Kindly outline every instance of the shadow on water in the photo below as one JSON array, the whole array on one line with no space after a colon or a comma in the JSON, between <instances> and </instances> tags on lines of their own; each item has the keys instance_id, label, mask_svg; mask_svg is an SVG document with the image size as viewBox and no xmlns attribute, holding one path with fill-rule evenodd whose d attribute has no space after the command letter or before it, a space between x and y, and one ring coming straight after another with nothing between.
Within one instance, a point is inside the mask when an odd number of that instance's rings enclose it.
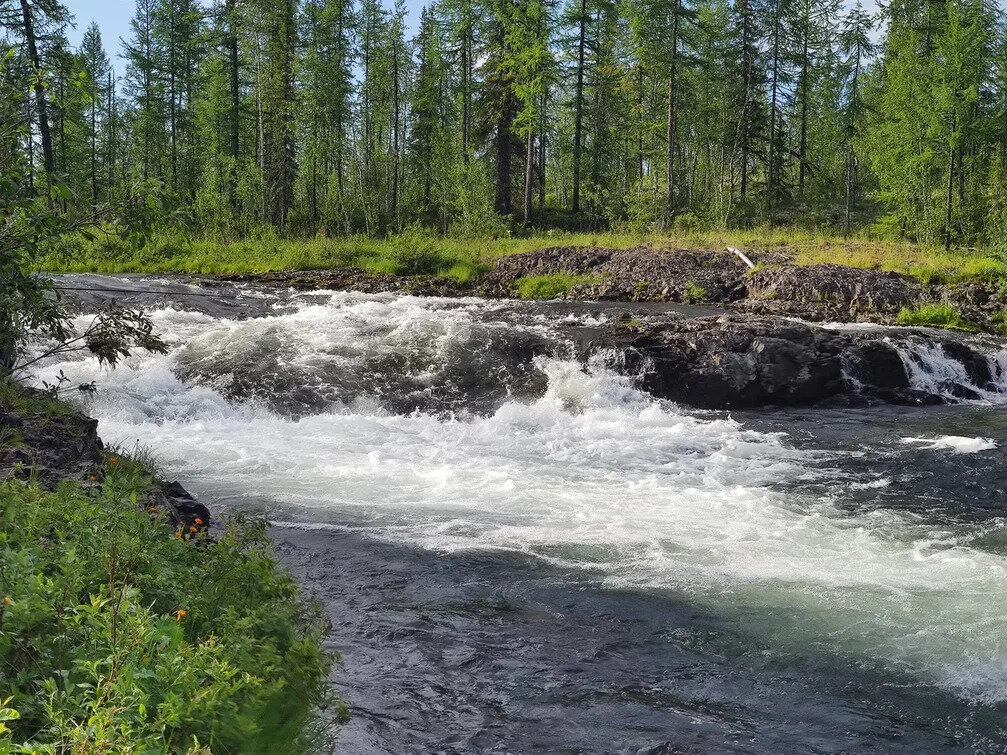
<instances>
[{"instance_id":1,"label":"shadow on water","mask_svg":"<svg viewBox=\"0 0 1007 755\"><path fill-rule=\"evenodd\" d=\"M334 670L333 683L350 703L354 718L341 734L336 750L357 753L414 752L874 752L881 753L1002 751L1004 709L973 706L887 671L849 666L811 650L800 657L783 657L745 635L743 629L660 592L607 590L583 572L565 571L526 556L500 552L433 553L334 529L307 530L287 525L273 529L282 560L327 608L333 623L331 646L346 660Z\"/></svg>"}]
</instances>

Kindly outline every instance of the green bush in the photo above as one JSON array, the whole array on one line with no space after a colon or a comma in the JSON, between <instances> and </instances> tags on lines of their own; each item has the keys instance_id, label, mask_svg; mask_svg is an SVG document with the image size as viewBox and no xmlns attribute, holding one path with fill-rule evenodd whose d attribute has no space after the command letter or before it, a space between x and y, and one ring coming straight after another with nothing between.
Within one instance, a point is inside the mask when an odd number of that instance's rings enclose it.
<instances>
[{"instance_id":1,"label":"green bush","mask_svg":"<svg viewBox=\"0 0 1007 755\"><path fill-rule=\"evenodd\" d=\"M418 226L412 226L397 235L390 238L390 257L396 267L399 274L406 275L432 275L438 273L446 262L439 251L438 238Z\"/></svg>"},{"instance_id":2,"label":"green bush","mask_svg":"<svg viewBox=\"0 0 1007 755\"><path fill-rule=\"evenodd\" d=\"M708 293L705 288L690 281L685 284L682 294L682 301L689 304L700 304L707 301L708 297Z\"/></svg>"},{"instance_id":3,"label":"green bush","mask_svg":"<svg viewBox=\"0 0 1007 755\"><path fill-rule=\"evenodd\" d=\"M938 327L973 332L978 329L966 320L956 308L946 304L923 303L912 307L903 307L897 317L897 324L907 326L921 326Z\"/></svg>"},{"instance_id":4,"label":"green bush","mask_svg":"<svg viewBox=\"0 0 1007 755\"><path fill-rule=\"evenodd\" d=\"M593 282L597 280L594 276L580 275L569 273L556 273L547 275L525 276L515 281L514 288L521 299L554 299L564 294L576 285Z\"/></svg>"},{"instance_id":5,"label":"green bush","mask_svg":"<svg viewBox=\"0 0 1007 755\"><path fill-rule=\"evenodd\" d=\"M144 504L150 481L140 463L109 457L105 482L89 491L68 482L52 493L11 480L0 486L0 718L10 731L0 730L0 753L12 744L17 752L191 752L262 753L307 751L321 728L317 711L326 696L329 660L319 647L323 626L318 613L306 607L291 576L278 569L263 523L234 518L216 538L173 530Z\"/></svg>"}]
</instances>

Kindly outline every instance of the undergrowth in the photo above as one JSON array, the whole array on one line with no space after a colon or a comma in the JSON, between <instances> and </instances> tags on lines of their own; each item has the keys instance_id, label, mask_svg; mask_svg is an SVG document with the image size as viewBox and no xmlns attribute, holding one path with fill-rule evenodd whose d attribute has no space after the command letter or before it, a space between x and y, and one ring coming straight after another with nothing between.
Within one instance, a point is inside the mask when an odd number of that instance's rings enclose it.
<instances>
[{"instance_id":1,"label":"undergrowth","mask_svg":"<svg viewBox=\"0 0 1007 755\"><path fill-rule=\"evenodd\" d=\"M324 627L320 614L305 604L292 577L279 569L263 523L235 517L216 536L176 532L143 505L151 481L140 462L110 455L104 481L89 491L67 481L53 493L12 480L0 486L0 753L169 753L192 752L248 753L303 752L317 748L323 735L346 711L338 702L320 717L319 706L326 705L329 660L319 645Z\"/></svg>"}]
</instances>

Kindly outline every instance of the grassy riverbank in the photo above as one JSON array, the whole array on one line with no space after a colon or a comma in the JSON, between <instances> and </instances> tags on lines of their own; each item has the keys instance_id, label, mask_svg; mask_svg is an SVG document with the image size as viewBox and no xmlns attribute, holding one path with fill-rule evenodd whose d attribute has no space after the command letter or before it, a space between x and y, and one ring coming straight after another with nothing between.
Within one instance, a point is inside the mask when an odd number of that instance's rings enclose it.
<instances>
[{"instance_id":1,"label":"grassy riverbank","mask_svg":"<svg viewBox=\"0 0 1007 755\"><path fill-rule=\"evenodd\" d=\"M303 752L318 744L317 709L326 700L329 662L319 646L324 623L300 598L298 586L277 564L263 524L236 519L212 535L173 529L162 513L145 505L152 480L143 464L113 451L84 487L68 481L52 492L11 479L0 486L0 752L155 752ZM8 386L1 397L6 411L40 414L70 411L60 401L20 396ZM0 438L0 452L29 442L13 436Z\"/></svg>"},{"instance_id":2,"label":"grassy riverbank","mask_svg":"<svg viewBox=\"0 0 1007 755\"><path fill-rule=\"evenodd\" d=\"M395 274L446 274L462 280L490 267L497 258L557 246L592 246L618 249L646 245L659 249L743 247L748 250L782 252L801 265L828 263L899 272L929 283L974 279L1007 279L1007 256L984 251L954 250L948 254L942 248L866 238L847 239L797 230L765 228L741 231L679 233L671 235L600 233L556 233L489 239L443 238L412 230L383 240L361 237L298 240L280 239L273 236L237 241L192 238L177 234L159 234L140 250L109 239L64 241L59 251L48 255L44 268L54 272L150 273L193 273L218 274L355 267L375 272Z\"/></svg>"}]
</instances>

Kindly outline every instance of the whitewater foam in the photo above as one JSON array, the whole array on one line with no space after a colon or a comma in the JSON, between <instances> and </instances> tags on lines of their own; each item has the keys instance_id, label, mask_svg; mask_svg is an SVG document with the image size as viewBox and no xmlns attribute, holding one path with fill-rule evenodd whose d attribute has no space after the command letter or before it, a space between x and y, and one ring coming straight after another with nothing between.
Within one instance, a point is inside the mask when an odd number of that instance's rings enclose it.
<instances>
[{"instance_id":1,"label":"whitewater foam","mask_svg":"<svg viewBox=\"0 0 1007 755\"><path fill-rule=\"evenodd\" d=\"M586 367L555 355L531 354L528 370L542 377L542 389L519 397L505 391L488 412L465 414L393 411L383 393L361 390L361 381L379 367L430 387L442 377L491 368L486 345L515 336L506 322L476 315L483 304L386 296L333 295L263 319L221 320L168 308L154 313L155 324L173 346L168 355L143 355L104 375L92 358L74 358L45 366L45 377L61 369L74 380L100 382L97 394L88 401L106 441L149 445L165 467L209 500L259 506L308 526L337 526L436 551L488 548L515 551L594 574L611 587L673 591L738 621L773 646L795 652L812 645L855 658L871 658L978 700L1007 701L1007 641L995 625L1007 612L1007 560L968 529L930 527L888 510L851 516L838 500L793 492L830 474L827 457L792 447L784 435L755 432L722 415L687 412L640 392L632 380L595 363ZM309 414L281 413L268 394L304 378L314 381L297 388L325 395L324 410ZM265 389L236 401L234 384L243 368ZM399 389L405 384L380 376L378 387Z\"/></svg>"},{"instance_id":2,"label":"whitewater foam","mask_svg":"<svg viewBox=\"0 0 1007 755\"><path fill-rule=\"evenodd\" d=\"M959 454L973 454L997 448L995 441L990 438L954 436L946 435L933 438L903 438L902 442L906 444L921 444L927 450L947 450Z\"/></svg>"}]
</instances>

